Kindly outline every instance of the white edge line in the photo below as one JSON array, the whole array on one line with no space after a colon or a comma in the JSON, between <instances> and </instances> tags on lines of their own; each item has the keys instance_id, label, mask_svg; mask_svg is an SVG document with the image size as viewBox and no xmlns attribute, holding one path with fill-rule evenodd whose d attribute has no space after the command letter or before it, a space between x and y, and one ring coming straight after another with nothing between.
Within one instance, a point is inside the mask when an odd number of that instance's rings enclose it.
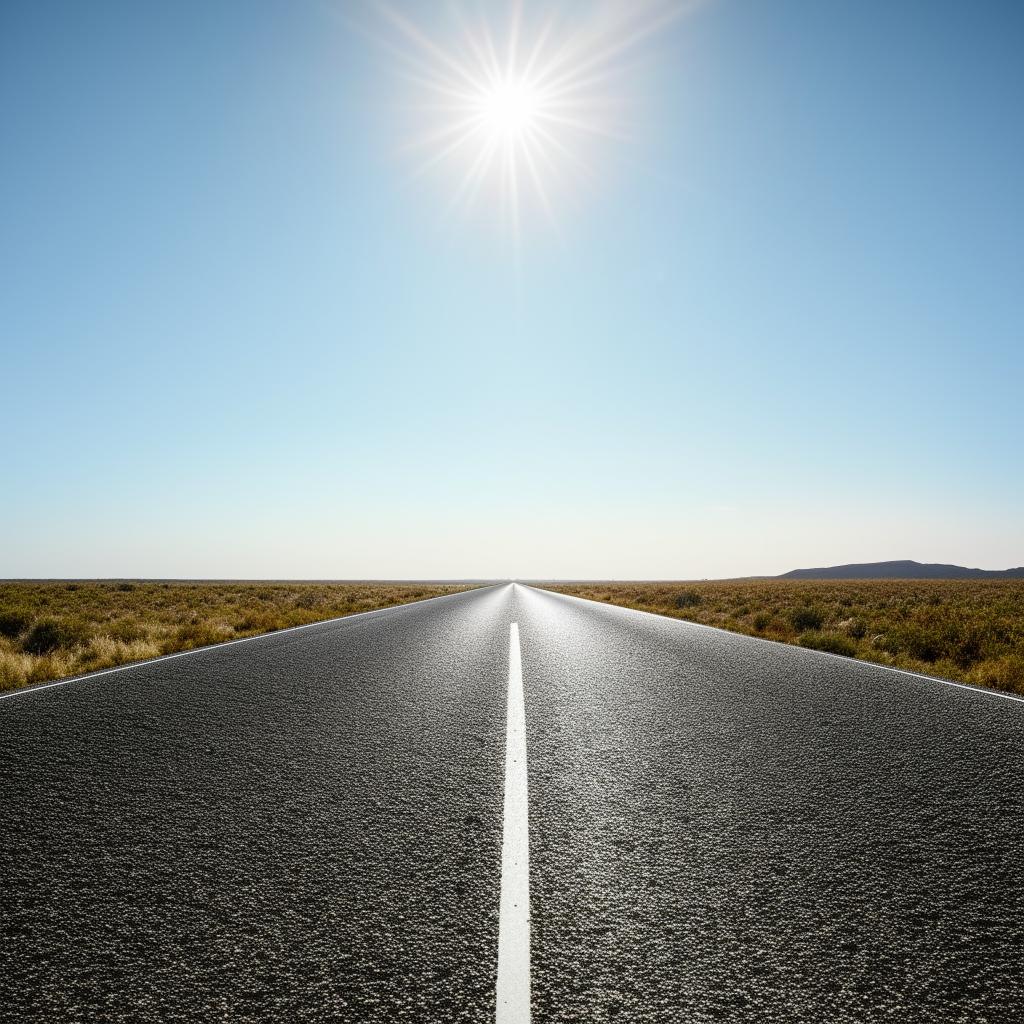
<instances>
[{"instance_id":1,"label":"white edge line","mask_svg":"<svg viewBox=\"0 0 1024 1024\"><path fill-rule=\"evenodd\" d=\"M0 701L92 679L109 674L147 667L169 660L216 650L230 646L258 640L263 640L301 630L348 621L433 601L451 598L476 591L481 591L505 584L498 583L453 593L424 598L376 609L326 619L203 646L130 663L32 686L21 687L0 694Z\"/></svg>"},{"instance_id":2,"label":"white edge line","mask_svg":"<svg viewBox=\"0 0 1024 1024\"><path fill-rule=\"evenodd\" d=\"M997 690L955 681L883 664L783 642L680 618L628 607L610 602L597 601L528 584L520 584L553 596L591 603L603 608L616 608L622 611L651 616L662 621L673 622L721 633L731 637L741 637L747 640L774 645L791 651L795 650L812 655L819 655L832 658L867 669L884 670L957 688L981 695L995 697L1024 704L1024 697Z\"/></svg>"}]
</instances>

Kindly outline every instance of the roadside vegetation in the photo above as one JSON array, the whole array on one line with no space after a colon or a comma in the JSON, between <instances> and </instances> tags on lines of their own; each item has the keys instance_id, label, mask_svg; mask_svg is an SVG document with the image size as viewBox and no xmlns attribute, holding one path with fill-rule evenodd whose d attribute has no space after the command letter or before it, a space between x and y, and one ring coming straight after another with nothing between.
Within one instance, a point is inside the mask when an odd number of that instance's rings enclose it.
<instances>
[{"instance_id":1,"label":"roadside vegetation","mask_svg":"<svg viewBox=\"0 0 1024 1024\"><path fill-rule=\"evenodd\" d=\"M0 582L0 691L243 637L469 589L461 585L384 583L174 582Z\"/></svg>"},{"instance_id":2,"label":"roadside vegetation","mask_svg":"<svg viewBox=\"0 0 1024 1024\"><path fill-rule=\"evenodd\" d=\"M734 631L1024 695L1024 580L898 580L812 581L746 580L740 581L544 584L546 589L697 622Z\"/></svg>"}]
</instances>

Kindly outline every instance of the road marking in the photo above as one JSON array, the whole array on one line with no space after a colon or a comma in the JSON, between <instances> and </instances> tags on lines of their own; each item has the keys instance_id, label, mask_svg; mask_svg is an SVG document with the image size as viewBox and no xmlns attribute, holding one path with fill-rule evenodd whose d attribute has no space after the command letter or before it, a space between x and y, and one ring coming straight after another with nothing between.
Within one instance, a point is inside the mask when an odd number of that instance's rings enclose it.
<instances>
[{"instance_id":1,"label":"road marking","mask_svg":"<svg viewBox=\"0 0 1024 1024\"><path fill-rule=\"evenodd\" d=\"M293 632L355 620L417 605L490 589L492 585L429 598L425 598L390 606L313 622L172 653L154 658L129 663L88 673L77 674L68 678L0 693L0 700L26 696L41 691L86 681L104 675L152 666L161 662L183 657L197 655L235 645L276 637Z\"/></svg>"},{"instance_id":2,"label":"road marking","mask_svg":"<svg viewBox=\"0 0 1024 1024\"><path fill-rule=\"evenodd\" d=\"M518 623L512 623L510 629L502 859L496 998L496 1024L527 1024L530 1020L530 916L527 764L524 699Z\"/></svg>"},{"instance_id":3,"label":"road marking","mask_svg":"<svg viewBox=\"0 0 1024 1024\"><path fill-rule=\"evenodd\" d=\"M772 645L813 655L836 659L867 670L878 669L965 690L978 695L994 697L1015 702L1024 702L1024 697L1002 691L964 683L862 659L835 654L761 637L754 636L688 620L681 620L660 614L547 590L540 586L522 584L528 588L548 596L593 604L603 608L616 610L643 616L652 616L662 622L674 623L681 626L691 626L720 633L733 638L741 637L745 640Z\"/></svg>"}]
</instances>

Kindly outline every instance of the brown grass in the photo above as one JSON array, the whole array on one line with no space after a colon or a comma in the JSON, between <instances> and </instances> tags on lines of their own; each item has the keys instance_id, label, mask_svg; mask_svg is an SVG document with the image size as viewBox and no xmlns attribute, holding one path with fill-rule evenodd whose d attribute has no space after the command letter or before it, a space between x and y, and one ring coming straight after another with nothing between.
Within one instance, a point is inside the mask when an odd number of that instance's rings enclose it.
<instances>
[{"instance_id":1,"label":"brown grass","mask_svg":"<svg viewBox=\"0 0 1024 1024\"><path fill-rule=\"evenodd\" d=\"M746 581L554 584L545 584L546 589L647 611L987 687L1024 694L1024 580L989 581L901 580L821 581L750 580Z\"/></svg>"},{"instance_id":2,"label":"brown grass","mask_svg":"<svg viewBox=\"0 0 1024 1024\"><path fill-rule=\"evenodd\" d=\"M229 640L469 589L465 586L445 584L358 583L82 582L0 582L0 691Z\"/></svg>"}]
</instances>

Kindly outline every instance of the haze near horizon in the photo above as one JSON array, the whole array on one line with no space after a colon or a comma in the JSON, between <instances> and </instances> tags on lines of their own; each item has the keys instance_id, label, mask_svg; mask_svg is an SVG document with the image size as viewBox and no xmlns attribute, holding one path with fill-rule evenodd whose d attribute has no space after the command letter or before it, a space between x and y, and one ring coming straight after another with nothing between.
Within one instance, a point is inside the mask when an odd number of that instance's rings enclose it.
<instances>
[{"instance_id":1,"label":"haze near horizon","mask_svg":"<svg viewBox=\"0 0 1024 1024\"><path fill-rule=\"evenodd\" d=\"M687 578L771 575L802 567L903 559L1000 569L1023 564L1024 199L1021 194L1024 9L1011 3L906 4L578 3L352 4L291 3L137 5L11 2L0 13L0 89L7 132L0 157L4 399L0 412L12 464L0 513L0 577L393 578Z\"/></svg>"}]
</instances>

